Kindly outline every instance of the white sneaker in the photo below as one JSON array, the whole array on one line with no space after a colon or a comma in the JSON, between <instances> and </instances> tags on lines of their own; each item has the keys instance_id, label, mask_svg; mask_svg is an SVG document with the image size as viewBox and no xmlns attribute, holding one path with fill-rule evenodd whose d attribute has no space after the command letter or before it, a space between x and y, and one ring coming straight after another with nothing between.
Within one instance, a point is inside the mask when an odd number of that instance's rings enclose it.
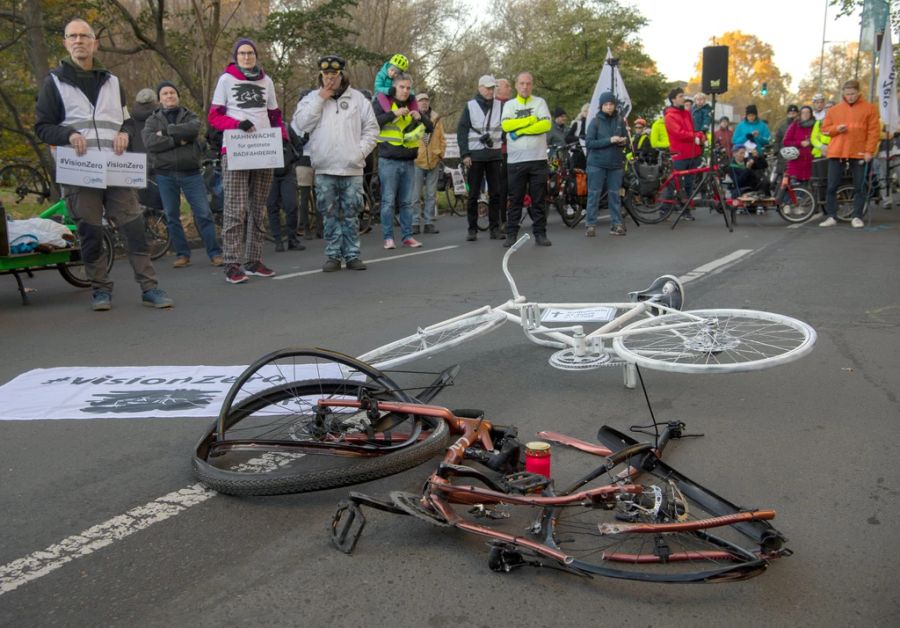
<instances>
[{"instance_id":1,"label":"white sneaker","mask_svg":"<svg viewBox=\"0 0 900 628\"><path fill-rule=\"evenodd\" d=\"M851 226L858 229L864 227L864 223L860 218L854 217L851 221Z\"/></svg>"},{"instance_id":2,"label":"white sneaker","mask_svg":"<svg viewBox=\"0 0 900 628\"><path fill-rule=\"evenodd\" d=\"M821 227L831 227L836 225L836 221L834 217L829 217L818 225Z\"/></svg>"}]
</instances>

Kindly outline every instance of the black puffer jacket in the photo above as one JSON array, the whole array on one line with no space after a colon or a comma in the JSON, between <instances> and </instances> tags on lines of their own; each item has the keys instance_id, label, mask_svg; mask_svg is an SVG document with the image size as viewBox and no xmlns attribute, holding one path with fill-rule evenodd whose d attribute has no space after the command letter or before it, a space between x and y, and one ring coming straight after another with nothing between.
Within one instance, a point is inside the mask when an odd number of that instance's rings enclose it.
<instances>
[{"instance_id":1,"label":"black puffer jacket","mask_svg":"<svg viewBox=\"0 0 900 628\"><path fill-rule=\"evenodd\" d=\"M161 108L156 109L146 121L142 134L143 140L147 150L150 167L153 172L164 174L168 172L178 172L182 173L199 172L204 154L204 147L199 138L201 123L196 114L179 106L174 123L170 123L165 110Z\"/></svg>"}]
</instances>

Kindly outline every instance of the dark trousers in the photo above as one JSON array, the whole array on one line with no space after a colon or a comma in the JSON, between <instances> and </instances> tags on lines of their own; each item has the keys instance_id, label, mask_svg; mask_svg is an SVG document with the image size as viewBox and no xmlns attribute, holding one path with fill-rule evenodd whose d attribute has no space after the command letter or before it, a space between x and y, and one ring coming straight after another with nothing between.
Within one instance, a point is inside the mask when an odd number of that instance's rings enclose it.
<instances>
[{"instance_id":1,"label":"dark trousers","mask_svg":"<svg viewBox=\"0 0 900 628\"><path fill-rule=\"evenodd\" d=\"M547 161L542 160L508 164L508 183L511 199L507 219L507 235L516 237L521 219L524 200L526 193L530 195L531 201L529 212L533 225L533 234L538 235L545 235L547 219L546 210L546 198L547 180L549 173L549 167Z\"/></svg>"},{"instance_id":2,"label":"dark trousers","mask_svg":"<svg viewBox=\"0 0 900 628\"><path fill-rule=\"evenodd\" d=\"M276 242L281 242L284 235L290 243L296 242L297 238L298 216L298 205L296 180L291 167L291 173L280 177L273 177L271 186L266 203L271 234ZM281 228L280 211L282 207L285 213L285 229L286 233L282 234Z\"/></svg>"},{"instance_id":3,"label":"dark trousers","mask_svg":"<svg viewBox=\"0 0 900 628\"><path fill-rule=\"evenodd\" d=\"M473 233L477 232L478 202L483 183L486 179L489 198L489 227L492 232L498 229L500 225L500 213L501 197L500 180L502 165L502 161L498 160L490 161L472 161L468 171L468 179L469 191L467 211L468 225L468 232Z\"/></svg>"},{"instance_id":4,"label":"dark trousers","mask_svg":"<svg viewBox=\"0 0 900 628\"><path fill-rule=\"evenodd\" d=\"M826 212L829 217L836 217L837 211L837 189L841 186L844 173L844 162L849 162L853 180L854 192L854 209L852 217L861 219L866 198L865 184L866 164L865 160L845 160L834 158L828 158L826 202Z\"/></svg>"}]
</instances>

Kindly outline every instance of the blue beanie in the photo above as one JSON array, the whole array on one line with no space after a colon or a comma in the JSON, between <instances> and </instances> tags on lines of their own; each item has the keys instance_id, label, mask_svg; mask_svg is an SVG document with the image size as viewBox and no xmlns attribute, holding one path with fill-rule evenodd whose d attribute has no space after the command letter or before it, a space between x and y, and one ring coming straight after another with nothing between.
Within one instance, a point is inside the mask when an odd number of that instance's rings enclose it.
<instances>
[{"instance_id":1,"label":"blue beanie","mask_svg":"<svg viewBox=\"0 0 900 628\"><path fill-rule=\"evenodd\" d=\"M599 105L601 106L608 102L616 102L616 99L611 92L603 92L599 99Z\"/></svg>"}]
</instances>

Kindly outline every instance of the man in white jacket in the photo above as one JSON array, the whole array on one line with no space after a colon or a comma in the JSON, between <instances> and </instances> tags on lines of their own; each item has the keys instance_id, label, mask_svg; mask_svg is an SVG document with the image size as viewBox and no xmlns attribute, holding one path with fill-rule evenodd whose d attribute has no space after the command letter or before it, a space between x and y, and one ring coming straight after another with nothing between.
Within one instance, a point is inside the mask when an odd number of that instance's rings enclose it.
<instances>
[{"instance_id":1,"label":"man in white jacket","mask_svg":"<svg viewBox=\"0 0 900 628\"><path fill-rule=\"evenodd\" d=\"M326 261L323 272L340 271L342 260L350 270L365 270L367 266L361 261L358 216L363 200L363 172L367 155L374 149L380 131L370 102L358 91L350 87L349 80L342 74L346 63L340 56L326 55L319 59L319 89L311 92L299 102L292 120L292 128L299 134L308 133L312 167L315 171L316 198L318 209L324 216L324 233Z\"/></svg>"}]
</instances>

